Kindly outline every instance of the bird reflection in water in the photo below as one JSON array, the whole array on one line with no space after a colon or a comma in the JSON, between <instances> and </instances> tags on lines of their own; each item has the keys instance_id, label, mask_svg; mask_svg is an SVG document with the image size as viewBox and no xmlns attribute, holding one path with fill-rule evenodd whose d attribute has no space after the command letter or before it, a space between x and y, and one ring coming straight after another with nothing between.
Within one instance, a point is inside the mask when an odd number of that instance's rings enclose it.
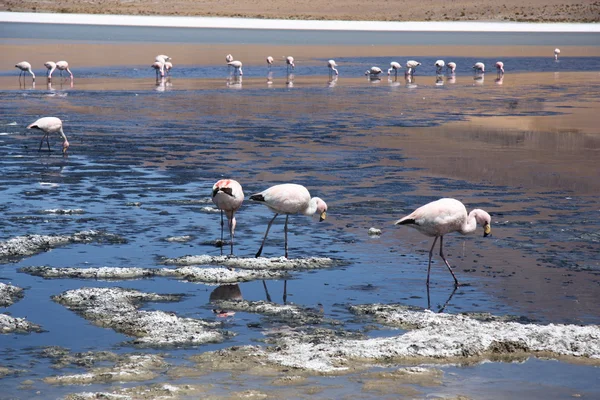
<instances>
[{"instance_id":1,"label":"bird reflection in water","mask_svg":"<svg viewBox=\"0 0 600 400\"><path fill-rule=\"evenodd\" d=\"M171 90L172 86L171 82L170 77L162 77L156 80L156 86L155 90L159 92L163 92Z\"/></svg>"},{"instance_id":2,"label":"bird reflection in water","mask_svg":"<svg viewBox=\"0 0 600 400\"><path fill-rule=\"evenodd\" d=\"M235 89L241 89L242 85L243 79L241 75L235 75L228 77L227 82L226 84L228 88Z\"/></svg>"},{"instance_id":3,"label":"bird reflection in water","mask_svg":"<svg viewBox=\"0 0 600 400\"><path fill-rule=\"evenodd\" d=\"M456 82L456 77L455 75L451 75L446 78L446 82L450 84L455 84Z\"/></svg>"},{"instance_id":4,"label":"bird reflection in water","mask_svg":"<svg viewBox=\"0 0 600 400\"><path fill-rule=\"evenodd\" d=\"M210 293L209 300L210 303L216 303L217 306L219 301L238 301L243 300L242 294L238 284L233 284L231 285L223 285L219 286ZM228 317L235 315L235 311L228 311L221 308L213 308L213 312L215 313L217 317L223 318Z\"/></svg>"},{"instance_id":5,"label":"bird reflection in water","mask_svg":"<svg viewBox=\"0 0 600 400\"><path fill-rule=\"evenodd\" d=\"M444 79L442 75L440 74L439 73L436 77L435 84L437 86L443 86L444 84Z\"/></svg>"},{"instance_id":6,"label":"bird reflection in water","mask_svg":"<svg viewBox=\"0 0 600 400\"><path fill-rule=\"evenodd\" d=\"M406 88L412 89L417 88L416 80L415 79L413 75L405 75L405 84Z\"/></svg>"},{"instance_id":7,"label":"bird reflection in water","mask_svg":"<svg viewBox=\"0 0 600 400\"><path fill-rule=\"evenodd\" d=\"M498 76L495 80L495 84L498 85L502 85L503 83L504 75L500 75L502 76Z\"/></svg>"},{"instance_id":8,"label":"bird reflection in water","mask_svg":"<svg viewBox=\"0 0 600 400\"><path fill-rule=\"evenodd\" d=\"M332 88L336 86L337 85L338 75L333 75L328 81L328 87Z\"/></svg>"},{"instance_id":9,"label":"bird reflection in water","mask_svg":"<svg viewBox=\"0 0 600 400\"><path fill-rule=\"evenodd\" d=\"M291 73L287 75L286 82L286 86L290 88L294 87L294 81L295 75L292 73Z\"/></svg>"},{"instance_id":10,"label":"bird reflection in water","mask_svg":"<svg viewBox=\"0 0 600 400\"><path fill-rule=\"evenodd\" d=\"M273 84L273 72L271 71L269 71L267 75L267 85L270 86ZM269 63L269 67L270 69L270 65Z\"/></svg>"},{"instance_id":11,"label":"bird reflection in water","mask_svg":"<svg viewBox=\"0 0 600 400\"><path fill-rule=\"evenodd\" d=\"M455 286L453 290L444 304L440 306L436 312L438 313L442 313L448 305L449 305L452 298L456 292L457 291L457 287ZM428 285L427 288L427 309L433 311L435 311L431 309L431 304L430 289Z\"/></svg>"},{"instance_id":12,"label":"bird reflection in water","mask_svg":"<svg viewBox=\"0 0 600 400\"><path fill-rule=\"evenodd\" d=\"M269 302L273 302L270 294L265 280L262 281L263 287L265 291L266 300ZM283 294L282 298L283 302L283 304L287 304L287 280L284 280Z\"/></svg>"},{"instance_id":13,"label":"bird reflection in water","mask_svg":"<svg viewBox=\"0 0 600 400\"><path fill-rule=\"evenodd\" d=\"M476 74L473 79L474 79L474 84L479 85L483 85L484 83L484 74Z\"/></svg>"}]
</instances>

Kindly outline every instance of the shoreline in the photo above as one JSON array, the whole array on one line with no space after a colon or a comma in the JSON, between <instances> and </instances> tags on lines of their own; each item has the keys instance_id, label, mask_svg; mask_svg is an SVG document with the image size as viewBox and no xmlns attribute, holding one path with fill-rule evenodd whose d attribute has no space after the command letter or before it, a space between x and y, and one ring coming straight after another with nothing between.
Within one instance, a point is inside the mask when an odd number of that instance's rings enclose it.
<instances>
[{"instance_id":1,"label":"shoreline","mask_svg":"<svg viewBox=\"0 0 600 400\"><path fill-rule=\"evenodd\" d=\"M102 14L65 14L43 13L0 12L0 22L7 23L65 24L74 25L131 26L193 28L244 29L277 30L312 30L335 31L408 32L480 32L561 33L600 33L600 24L594 23L554 23L463 21L375 21L315 20L297 20L275 19L207 17L173 16L145 16Z\"/></svg>"}]
</instances>

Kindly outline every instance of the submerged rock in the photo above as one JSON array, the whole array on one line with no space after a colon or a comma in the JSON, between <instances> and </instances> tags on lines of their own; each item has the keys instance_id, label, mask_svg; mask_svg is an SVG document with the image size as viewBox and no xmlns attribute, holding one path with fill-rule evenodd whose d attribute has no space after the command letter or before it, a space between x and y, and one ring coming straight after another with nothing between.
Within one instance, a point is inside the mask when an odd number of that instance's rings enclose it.
<instances>
[{"instance_id":1,"label":"submerged rock","mask_svg":"<svg viewBox=\"0 0 600 400\"><path fill-rule=\"evenodd\" d=\"M0 314L0 333L22 333L39 332L43 332L40 326L36 324L30 322L23 318L17 318L4 314Z\"/></svg>"},{"instance_id":2,"label":"submerged rock","mask_svg":"<svg viewBox=\"0 0 600 400\"><path fill-rule=\"evenodd\" d=\"M183 266L200 265L217 265L245 269L272 270L304 270L328 268L342 264L341 262L330 258L322 257L316 257L293 259L288 259L284 257L272 258L266 258L262 257L256 258L250 258L223 256L200 255L194 256L189 255L177 258L165 258L162 262L167 265L179 265Z\"/></svg>"},{"instance_id":3,"label":"submerged rock","mask_svg":"<svg viewBox=\"0 0 600 400\"><path fill-rule=\"evenodd\" d=\"M23 289L18 287L3 283L0 282L0 307L7 307L13 304L21 298L23 297Z\"/></svg>"},{"instance_id":4,"label":"submerged rock","mask_svg":"<svg viewBox=\"0 0 600 400\"><path fill-rule=\"evenodd\" d=\"M133 344L143 345L162 346L201 344L212 342L220 342L224 340L224 333L215 328L220 324L189 318L181 318L172 313L160 311L138 311L141 302L160 302L179 301L182 295L164 295L140 292L136 290L119 288L82 288L68 291L53 297L53 300L76 312L100 327L109 327L124 334L135 337Z\"/></svg>"},{"instance_id":5,"label":"submerged rock","mask_svg":"<svg viewBox=\"0 0 600 400\"><path fill-rule=\"evenodd\" d=\"M56 235L52 236L44 235L33 235L19 236L0 243L0 259L13 258L18 258L37 254L51 249L57 247L73 243L90 243L96 241L106 241L112 243L125 243L124 239L116 235L91 230L76 233L72 235Z\"/></svg>"}]
</instances>

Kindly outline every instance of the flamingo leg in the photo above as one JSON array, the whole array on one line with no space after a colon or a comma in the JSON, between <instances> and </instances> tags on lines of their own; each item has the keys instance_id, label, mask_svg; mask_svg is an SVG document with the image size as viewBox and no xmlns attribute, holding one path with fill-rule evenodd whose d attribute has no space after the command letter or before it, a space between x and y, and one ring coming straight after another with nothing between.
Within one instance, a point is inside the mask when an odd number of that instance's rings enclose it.
<instances>
[{"instance_id":1,"label":"flamingo leg","mask_svg":"<svg viewBox=\"0 0 600 400\"><path fill-rule=\"evenodd\" d=\"M284 233L285 251L285 257L287 260L288 256L288 242L287 238L288 234L288 228L287 230L288 225L288 221L289 215L286 215L286 218L284 228Z\"/></svg>"},{"instance_id":2,"label":"flamingo leg","mask_svg":"<svg viewBox=\"0 0 600 400\"><path fill-rule=\"evenodd\" d=\"M263 285L265 292L266 298L268 302L272 302L270 294L269 294L267 286L265 280L263 280Z\"/></svg>"},{"instance_id":3,"label":"flamingo leg","mask_svg":"<svg viewBox=\"0 0 600 400\"><path fill-rule=\"evenodd\" d=\"M233 256L234 235L235 219L235 217L233 213L232 215L228 222L229 222L230 235L231 239L230 246L230 255Z\"/></svg>"},{"instance_id":4,"label":"flamingo leg","mask_svg":"<svg viewBox=\"0 0 600 400\"><path fill-rule=\"evenodd\" d=\"M277 216L279 215L276 213L272 220L269 223L266 231L261 245L255 257L257 258L261 255L263 248L265 242L270 229L272 224Z\"/></svg>"},{"instance_id":5,"label":"flamingo leg","mask_svg":"<svg viewBox=\"0 0 600 400\"><path fill-rule=\"evenodd\" d=\"M453 278L454 278L455 283L455 287L459 287L459 283L457 279L443 253L443 236L441 236L440 239L440 255L444 261Z\"/></svg>"},{"instance_id":6,"label":"flamingo leg","mask_svg":"<svg viewBox=\"0 0 600 400\"><path fill-rule=\"evenodd\" d=\"M433 251L438 238L437 235L434 239L434 241L430 249L429 255L429 259L427 275L427 279L426 283L427 287L429 287L430 273L431 263Z\"/></svg>"},{"instance_id":7,"label":"flamingo leg","mask_svg":"<svg viewBox=\"0 0 600 400\"><path fill-rule=\"evenodd\" d=\"M221 210L221 224L220 222L221 228L221 243L220 241L221 257L223 254L223 235L224 225L223 214L223 210Z\"/></svg>"}]
</instances>

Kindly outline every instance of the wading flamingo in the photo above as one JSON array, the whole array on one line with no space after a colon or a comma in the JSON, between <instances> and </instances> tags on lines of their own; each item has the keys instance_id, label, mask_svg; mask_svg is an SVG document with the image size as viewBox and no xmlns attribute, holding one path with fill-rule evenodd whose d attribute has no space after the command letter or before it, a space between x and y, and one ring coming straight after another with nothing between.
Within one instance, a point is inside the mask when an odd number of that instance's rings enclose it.
<instances>
[{"instance_id":1,"label":"wading flamingo","mask_svg":"<svg viewBox=\"0 0 600 400\"><path fill-rule=\"evenodd\" d=\"M231 54L227 54L225 58L226 62L228 65L228 71L230 71L231 67L232 66L228 64L234 60L234 59L232 55Z\"/></svg>"},{"instance_id":2,"label":"wading flamingo","mask_svg":"<svg viewBox=\"0 0 600 400\"><path fill-rule=\"evenodd\" d=\"M230 245L230 254L233 255L234 237L234 233L236 225L235 213L242 205L244 198L244 194L241 186L237 181L229 179L222 179L214 184L212 190L212 201L221 211L221 243L223 243L223 229L224 225L223 216L223 212L227 216L231 242ZM222 253L222 245L221 247L221 255Z\"/></svg>"},{"instance_id":3,"label":"wading flamingo","mask_svg":"<svg viewBox=\"0 0 600 400\"><path fill-rule=\"evenodd\" d=\"M288 71L289 74L289 70L291 66L292 72L295 68L294 58L291 56L287 56L286 58L286 62Z\"/></svg>"},{"instance_id":4,"label":"wading flamingo","mask_svg":"<svg viewBox=\"0 0 600 400\"><path fill-rule=\"evenodd\" d=\"M437 74L441 74L442 72L442 70L445 65L445 64L444 60L437 60L434 65L435 65Z\"/></svg>"},{"instance_id":5,"label":"wading flamingo","mask_svg":"<svg viewBox=\"0 0 600 400\"><path fill-rule=\"evenodd\" d=\"M25 76L25 72L29 72L31 75L34 82L35 80L35 75L32 70L31 68L31 64L25 61L23 61L18 63L14 66L19 69L20 69L19 80L22 74L24 78Z\"/></svg>"},{"instance_id":6,"label":"wading flamingo","mask_svg":"<svg viewBox=\"0 0 600 400\"><path fill-rule=\"evenodd\" d=\"M273 57L272 56L268 56L266 59L267 65L268 65L268 69L271 70L271 67L274 61Z\"/></svg>"},{"instance_id":7,"label":"wading flamingo","mask_svg":"<svg viewBox=\"0 0 600 400\"><path fill-rule=\"evenodd\" d=\"M170 61L166 61L164 64L164 68L165 74L170 75L170 71L172 70L173 66L173 65Z\"/></svg>"},{"instance_id":8,"label":"wading flamingo","mask_svg":"<svg viewBox=\"0 0 600 400\"><path fill-rule=\"evenodd\" d=\"M382 70L378 67L374 66L369 69L370 70L365 71L365 75L368 75L370 79L380 79L379 76L382 72Z\"/></svg>"},{"instance_id":9,"label":"wading flamingo","mask_svg":"<svg viewBox=\"0 0 600 400\"><path fill-rule=\"evenodd\" d=\"M71 71L69 69L69 65L67 61L59 61L57 62L56 63L56 70L57 68L60 72L61 78L62 76L62 71L66 71L69 73L71 80L73 79L73 75Z\"/></svg>"},{"instance_id":10,"label":"wading flamingo","mask_svg":"<svg viewBox=\"0 0 600 400\"><path fill-rule=\"evenodd\" d=\"M49 138L48 140L49 135L55 133L59 133L63 140L63 154L66 154L69 146L69 143L66 136L63 131L63 126L62 122L59 118L53 117L43 117L28 126L27 125L27 129L37 129L41 130L44 134L41 140L40 145L38 150L40 151L43 144L44 139L46 139L49 152L50 151Z\"/></svg>"},{"instance_id":11,"label":"wading flamingo","mask_svg":"<svg viewBox=\"0 0 600 400\"><path fill-rule=\"evenodd\" d=\"M409 60L406 64L406 69L407 67L406 74L407 75L413 75L416 68L417 67L421 65L421 63L414 60Z\"/></svg>"},{"instance_id":12,"label":"wading flamingo","mask_svg":"<svg viewBox=\"0 0 600 400\"><path fill-rule=\"evenodd\" d=\"M391 62L390 63L390 67L387 71L387 75L390 76L392 71L394 71L395 75L396 78L397 76L398 70L401 69L401 65L397 62L393 61Z\"/></svg>"},{"instance_id":13,"label":"wading flamingo","mask_svg":"<svg viewBox=\"0 0 600 400\"><path fill-rule=\"evenodd\" d=\"M475 72L484 73L485 71L485 67L484 63L480 62L478 62L474 64L473 67L472 67Z\"/></svg>"},{"instance_id":14,"label":"wading flamingo","mask_svg":"<svg viewBox=\"0 0 600 400\"><path fill-rule=\"evenodd\" d=\"M155 61L151 66L151 68L154 68L156 72L156 78L158 79L160 72L160 77L164 77L165 62L161 61Z\"/></svg>"},{"instance_id":15,"label":"wading flamingo","mask_svg":"<svg viewBox=\"0 0 600 400\"><path fill-rule=\"evenodd\" d=\"M505 71L504 70L504 66L503 62L499 61L497 62L496 62L495 66L497 70L498 75L503 75Z\"/></svg>"},{"instance_id":16,"label":"wading flamingo","mask_svg":"<svg viewBox=\"0 0 600 400\"><path fill-rule=\"evenodd\" d=\"M328 66L330 78L335 72L336 77L339 73L338 70L334 67L337 67L338 66L334 60L333 59L329 60L328 61Z\"/></svg>"},{"instance_id":17,"label":"wading flamingo","mask_svg":"<svg viewBox=\"0 0 600 400\"><path fill-rule=\"evenodd\" d=\"M155 61L162 61L164 63L168 61L171 61L172 58L166 55L158 55L155 57Z\"/></svg>"},{"instance_id":18,"label":"wading flamingo","mask_svg":"<svg viewBox=\"0 0 600 400\"><path fill-rule=\"evenodd\" d=\"M560 52L561 52L559 48L555 48L554 53L555 62L556 61L558 61L558 59Z\"/></svg>"},{"instance_id":19,"label":"wading flamingo","mask_svg":"<svg viewBox=\"0 0 600 400\"><path fill-rule=\"evenodd\" d=\"M491 218L488 213L480 209L474 209L467 216L467 211L464 205L460 201L450 198L443 198L436 201L431 202L419 208L410 214L395 222L395 225L408 225L416 229L423 234L434 238L429 254L429 260L427 276L427 287L429 285L431 262L433 251L438 238L440 239L440 254L455 281L455 286L460 285L443 253L443 236L452 232L459 232L462 234L468 234L474 232L478 224L484 227L484 237L491 233Z\"/></svg>"},{"instance_id":20,"label":"wading flamingo","mask_svg":"<svg viewBox=\"0 0 600 400\"><path fill-rule=\"evenodd\" d=\"M47 69L47 78L50 79L53 72L56 68L56 63L52 61L48 61L44 63L44 65Z\"/></svg>"},{"instance_id":21,"label":"wading flamingo","mask_svg":"<svg viewBox=\"0 0 600 400\"><path fill-rule=\"evenodd\" d=\"M452 62L450 62L446 64L447 70L452 74L454 74L456 69L456 63Z\"/></svg>"},{"instance_id":22,"label":"wading flamingo","mask_svg":"<svg viewBox=\"0 0 600 400\"><path fill-rule=\"evenodd\" d=\"M238 75L242 77L243 73L242 67L243 65L241 61L230 61L232 62L228 62L228 66L233 66L234 68L234 72L237 71Z\"/></svg>"},{"instance_id":23,"label":"wading flamingo","mask_svg":"<svg viewBox=\"0 0 600 400\"><path fill-rule=\"evenodd\" d=\"M250 196L250 200L261 202L276 214L269 223L261 245L255 257L260 257L269 231L274 220L280 214L286 214L284 229L285 249L285 257L288 258L288 253L287 228L289 215L294 214L302 214L311 216L318 212L320 216L320 221L324 221L326 217L327 205L323 200L317 197L311 198L309 191L302 185L288 183L273 186L259 193Z\"/></svg>"}]
</instances>

